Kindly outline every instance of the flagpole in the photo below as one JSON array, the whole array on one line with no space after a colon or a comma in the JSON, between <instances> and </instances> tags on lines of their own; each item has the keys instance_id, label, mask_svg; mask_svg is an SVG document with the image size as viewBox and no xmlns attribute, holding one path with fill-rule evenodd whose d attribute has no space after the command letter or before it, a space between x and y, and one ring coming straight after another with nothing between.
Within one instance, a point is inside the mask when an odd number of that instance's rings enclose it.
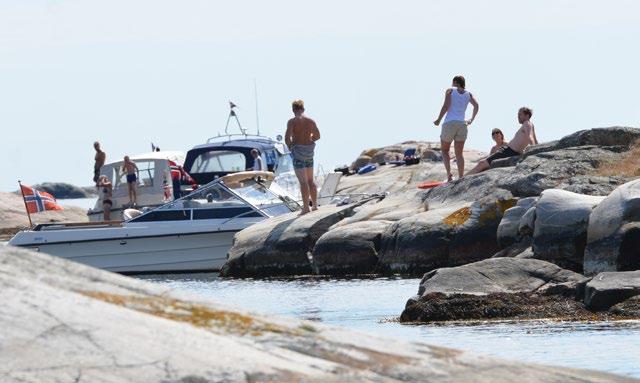
<instances>
[{"instance_id":1,"label":"flagpole","mask_svg":"<svg viewBox=\"0 0 640 383\"><path fill-rule=\"evenodd\" d=\"M33 228L33 224L30 216L30 212L29 212L27 203L22 186L21 182L22 181L18 180L19 185L25 208L28 216L29 224L30 225L29 228L31 229Z\"/></svg>"}]
</instances>

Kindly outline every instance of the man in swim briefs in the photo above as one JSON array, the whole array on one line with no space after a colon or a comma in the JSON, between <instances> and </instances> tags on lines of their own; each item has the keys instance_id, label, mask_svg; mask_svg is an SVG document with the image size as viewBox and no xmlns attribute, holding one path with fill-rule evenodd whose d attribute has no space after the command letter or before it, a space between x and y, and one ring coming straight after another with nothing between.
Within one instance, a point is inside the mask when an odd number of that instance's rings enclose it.
<instances>
[{"instance_id":1,"label":"man in swim briefs","mask_svg":"<svg viewBox=\"0 0 640 383\"><path fill-rule=\"evenodd\" d=\"M295 117L288 121L285 136L285 143L290 149L293 160L294 170L299 181L302 198L302 209L301 214L305 214L309 212L309 201L311 201L312 210L317 210L317 188L315 184L313 175L315 142L320 139L320 133L314 120L304 115L305 108L303 100L297 100L292 103L292 110Z\"/></svg>"},{"instance_id":2,"label":"man in swim briefs","mask_svg":"<svg viewBox=\"0 0 640 383\"><path fill-rule=\"evenodd\" d=\"M123 173L126 173L126 179L128 187L129 197L130 200L129 203L130 206L135 206L137 203L137 189L136 189L139 171L135 163L131 161L129 156L125 156L123 165L122 170Z\"/></svg>"},{"instance_id":3,"label":"man in swim briefs","mask_svg":"<svg viewBox=\"0 0 640 383\"><path fill-rule=\"evenodd\" d=\"M521 155L528 146L538 144L537 138L535 132L534 124L529 120L532 116L532 110L527 107L521 107L518 112L518 120L521 126L511 141L507 145L500 148L484 160L482 160L472 169L465 175L472 175L489 169L492 162L498 159Z\"/></svg>"}]
</instances>

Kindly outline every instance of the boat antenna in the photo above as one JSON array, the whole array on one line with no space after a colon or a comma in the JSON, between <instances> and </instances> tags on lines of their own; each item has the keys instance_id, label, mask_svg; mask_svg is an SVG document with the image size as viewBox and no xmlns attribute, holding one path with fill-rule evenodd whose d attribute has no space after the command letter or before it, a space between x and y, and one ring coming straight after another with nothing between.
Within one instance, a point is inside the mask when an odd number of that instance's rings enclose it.
<instances>
[{"instance_id":1,"label":"boat antenna","mask_svg":"<svg viewBox=\"0 0 640 383\"><path fill-rule=\"evenodd\" d=\"M238 106L229 100L229 104L230 110L229 114L225 128L225 134L229 135L228 130L228 128L231 118L235 118L235 119L240 130L243 135L246 135L246 130L242 127L238 117L234 109Z\"/></svg>"},{"instance_id":2,"label":"boat antenna","mask_svg":"<svg viewBox=\"0 0 640 383\"><path fill-rule=\"evenodd\" d=\"M257 135L260 136L260 132L259 115L258 99L257 82L256 78L254 78L254 89L255 105L256 123L257 131Z\"/></svg>"}]
</instances>

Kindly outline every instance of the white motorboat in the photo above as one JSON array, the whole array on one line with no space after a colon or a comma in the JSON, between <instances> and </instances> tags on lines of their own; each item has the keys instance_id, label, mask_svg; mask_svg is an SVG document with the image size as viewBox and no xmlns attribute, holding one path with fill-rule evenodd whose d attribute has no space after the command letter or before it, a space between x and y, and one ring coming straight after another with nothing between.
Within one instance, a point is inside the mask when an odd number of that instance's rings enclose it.
<instances>
[{"instance_id":1,"label":"white motorboat","mask_svg":"<svg viewBox=\"0 0 640 383\"><path fill-rule=\"evenodd\" d=\"M137 198L138 206L152 208L158 207L173 199L171 172L171 161L179 166L183 164L185 157L184 152L174 151L159 151L131 156L131 160L136 164L139 170L139 176L137 182ZM126 173L122 172L123 160L107 163L101 167L100 174L106 176L113 185L111 216L111 220L123 220L123 211L130 207L129 202L128 186L126 180ZM90 221L99 222L103 220L103 210L102 199L98 198L94 207L87 212Z\"/></svg>"},{"instance_id":2,"label":"white motorboat","mask_svg":"<svg viewBox=\"0 0 640 383\"><path fill-rule=\"evenodd\" d=\"M287 193L273 183L274 175L269 172L242 172L224 176L200 188L186 196L146 212L136 212L136 216L123 222L92 222L77 224L45 224L36 226L33 230L23 231L17 234L10 240L9 245L24 247L95 267L119 273L140 273L214 271L219 270L224 263L236 232L268 218L298 210L299 206Z\"/></svg>"}]
</instances>

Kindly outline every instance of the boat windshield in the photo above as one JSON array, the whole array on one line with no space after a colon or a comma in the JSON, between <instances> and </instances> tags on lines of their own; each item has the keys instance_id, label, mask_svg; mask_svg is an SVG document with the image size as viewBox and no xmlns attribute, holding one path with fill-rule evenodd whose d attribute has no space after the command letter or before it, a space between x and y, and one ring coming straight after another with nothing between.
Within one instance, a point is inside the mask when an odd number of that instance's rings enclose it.
<instances>
[{"instance_id":1,"label":"boat windshield","mask_svg":"<svg viewBox=\"0 0 640 383\"><path fill-rule=\"evenodd\" d=\"M246 203L228 190L223 186L219 184L213 184L213 185L197 190L185 197L160 207L159 209L169 210L190 209L205 209L218 208L239 207L246 206Z\"/></svg>"},{"instance_id":2,"label":"boat windshield","mask_svg":"<svg viewBox=\"0 0 640 383\"><path fill-rule=\"evenodd\" d=\"M223 172L233 172L244 171L246 166L246 159L243 153L236 151L230 151L212 150L201 154L196 158L190 170L190 173L200 173Z\"/></svg>"},{"instance_id":3,"label":"boat windshield","mask_svg":"<svg viewBox=\"0 0 640 383\"><path fill-rule=\"evenodd\" d=\"M298 210L298 205L293 201L286 201L263 185L257 182L253 179L247 179L242 181L233 183L226 185L243 199L270 216L275 216Z\"/></svg>"}]
</instances>

